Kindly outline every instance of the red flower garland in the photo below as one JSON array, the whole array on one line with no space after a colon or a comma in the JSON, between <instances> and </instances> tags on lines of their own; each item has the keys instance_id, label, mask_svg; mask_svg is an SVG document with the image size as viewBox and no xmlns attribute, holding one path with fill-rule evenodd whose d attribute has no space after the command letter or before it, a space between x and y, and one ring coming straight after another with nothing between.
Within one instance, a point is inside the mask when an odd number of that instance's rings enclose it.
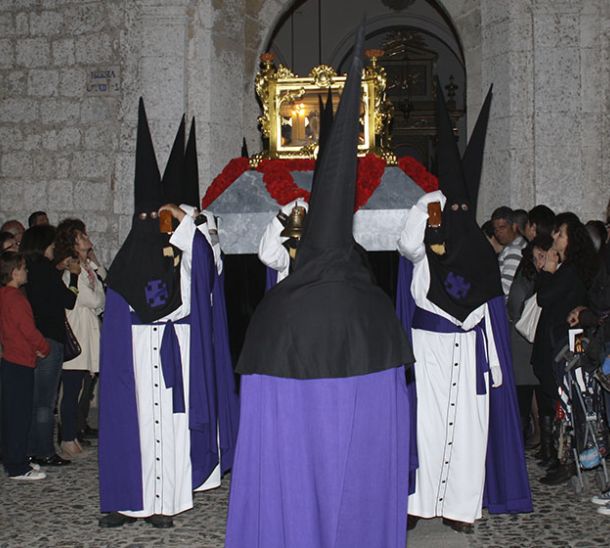
<instances>
[{"instance_id":1,"label":"red flower garland","mask_svg":"<svg viewBox=\"0 0 610 548\"><path fill-rule=\"evenodd\" d=\"M208 188L205 195L202 200L202 208L205 209L213 202L236 180L246 171L249 169L249 159L245 157L239 157L231 160L217 177L212 182Z\"/></svg>"},{"instance_id":2,"label":"red flower garland","mask_svg":"<svg viewBox=\"0 0 610 548\"><path fill-rule=\"evenodd\" d=\"M437 177L430 173L420 162L413 158L408 156L403 157L398 159L398 167L407 175L417 183L426 193L438 190L438 181Z\"/></svg>"},{"instance_id":3,"label":"red flower garland","mask_svg":"<svg viewBox=\"0 0 610 548\"><path fill-rule=\"evenodd\" d=\"M263 176L263 181L270 196L280 205L285 205L298 198L309 202L310 192L301 188L295 183L291 173L293 171L312 171L315 166L315 160L302 159L287 160L269 159L261 161L257 169Z\"/></svg>"},{"instance_id":4,"label":"red flower garland","mask_svg":"<svg viewBox=\"0 0 610 548\"><path fill-rule=\"evenodd\" d=\"M270 196L280 205L284 205L298 198L308 201L310 196L310 192L299 187L294 181L291 172L296 171L313 171L316 160L302 159L287 160L267 159L261 161L257 169L263 176L263 181ZM354 210L355 212L366 204L379 185L386 167L386 161L373 154L369 154L359 159ZM232 159L219 175L213 180L202 201L202 207L206 208L249 168L248 158L243 157ZM423 165L413 158L407 156L398 159L398 167L426 192L430 192L438 189L438 179L428 171Z\"/></svg>"},{"instance_id":5,"label":"red flower garland","mask_svg":"<svg viewBox=\"0 0 610 548\"><path fill-rule=\"evenodd\" d=\"M354 212L357 211L366 204L379 185L385 170L386 165L386 161L373 154L369 154L364 157L359 159L356 186L356 192L354 208Z\"/></svg>"}]
</instances>

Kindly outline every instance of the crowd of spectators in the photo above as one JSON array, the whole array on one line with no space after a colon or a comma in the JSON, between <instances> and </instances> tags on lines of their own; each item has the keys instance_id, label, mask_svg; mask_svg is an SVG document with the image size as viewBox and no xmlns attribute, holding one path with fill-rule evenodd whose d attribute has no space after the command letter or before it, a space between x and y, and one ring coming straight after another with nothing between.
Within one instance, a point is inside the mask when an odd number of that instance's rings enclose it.
<instances>
[{"instance_id":1,"label":"crowd of spectators","mask_svg":"<svg viewBox=\"0 0 610 548\"><path fill-rule=\"evenodd\" d=\"M608 442L608 420L610 416L610 323L607 318L610 310L610 201L605 222L591 219L585 223L573 212L555 213L545 205L538 205L528 212L503 206L496 209L487 223L482 227L496 252L511 326L511 338L515 379L526 449L538 448L537 461L546 471L540 482L550 485L558 485L568 481L575 475L576 464L573 450L562 451L560 445L565 442L560 434L562 421L566 420L561 401L565 385L563 362L558 357L570 342L569 328L585 329L586 340L595 339L599 342L585 350L586 363L592 364L601 387L593 388L604 394L595 410L598 417L597 429L600 433L595 450L606 458ZM533 295L540 311L532 343L514 328L524 312L526 303ZM610 491L593 498L593 502L602 506L597 511L610 516Z\"/></svg>"},{"instance_id":2,"label":"crowd of spectators","mask_svg":"<svg viewBox=\"0 0 610 548\"><path fill-rule=\"evenodd\" d=\"M38 480L47 477L41 467L61 467L71 463L71 459L79 457L90 443L87 438L96 436L96 430L90 427L87 421L99 366L100 319L105 303L104 282L106 272L96 257L84 223L78 219L65 219L56 227L50 225L45 211L36 211L29 216L27 231L18 220L7 220L0 228L0 340L3 354L0 370L0 432L3 466L9 477L18 480ZM69 340L76 341L68 355ZM59 424L55 419L59 410ZM74 357L74 347L79 348Z\"/></svg>"},{"instance_id":3,"label":"crowd of spectators","mask_svg":"<svg viewBox=\"0 0 610 548\"><path fill-rule=\"evenodd\" d=\"M18 220L7 220L0 228L0 338L4 353L0 369L1 429L3 465L9 476L18 479L43 479L45 474L40 467L66 465L87 450L88 438L97 434L87 421L99 367L100 320L104 307L105 269L97 258L83 221L72 218L61 221L57 227L51 226L44 210L29 215L27 231ZM514 372L526 450L538 448L537 459L547 472L541 481L553 485L568 481L574 472L574 461L559 454L557 434L561 379L557 373L555 358L568 339L568 328L580 327L602 333L602 345L597 349L599 365L596 377L607 390L610 384L610 327L607 318L610 307L610 286L609 201L606 221L589 220L585 223L573 212L556 213L542 204L527 211L500 206L482 227L496 252L510 321ZM515 328L527 302L534 294L541 311L533 342L527 340ZM78 357L64 361L66 337L75 337L81 349ZM597 497L598 504L610 502L610 493ZM605 391L606 413L610 412L610 392ZM610 505L599 508L610 513Z\"/></svg>"}]
</instances>

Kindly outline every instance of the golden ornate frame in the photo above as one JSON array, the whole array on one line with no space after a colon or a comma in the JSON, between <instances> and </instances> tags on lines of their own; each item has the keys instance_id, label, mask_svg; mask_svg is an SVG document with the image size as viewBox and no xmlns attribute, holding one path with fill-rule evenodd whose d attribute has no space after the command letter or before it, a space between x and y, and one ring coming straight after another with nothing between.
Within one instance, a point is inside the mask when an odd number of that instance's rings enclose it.
<instances>
[{"instance_id":1,"label":"golden ornate frame","mask_svg":"<svg viewBox=\"0 0 610 548\"><path fill-rule=\"evenodd\" d=\"M277 70L273 63L273 54L265 53L261 55L262 67L255 80L256 92L262 106L262 114L257 118L268 148L250 159L255 166L264 158L296 159L311 159L317 156L317 135L316 126L319 122L318 96L326 97L329 86L332 90L335 109L347 76L339 76L332 67L325 65L315 66L306 77L299 77L281 64ZM361 131L357 155L363 156L371 152L383 157L391 164L397 162L390 148L389 127L392 115L392 104L386 100L386 74L384 68L377 65L377 58L384 54L382 50L367 50L366 54L371 63L363 70Z\"/></svg>"}]
</instances>

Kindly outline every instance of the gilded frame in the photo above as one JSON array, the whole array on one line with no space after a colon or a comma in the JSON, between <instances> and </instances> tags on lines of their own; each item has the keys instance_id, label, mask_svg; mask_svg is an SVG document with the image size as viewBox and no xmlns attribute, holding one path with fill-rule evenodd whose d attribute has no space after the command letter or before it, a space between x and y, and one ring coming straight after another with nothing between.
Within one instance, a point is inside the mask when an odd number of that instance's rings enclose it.
<instances>
[{"instance_id":1,"label":"gilded frame","mask_svg":"<svg viewBox=\"0 0 610 548\"><path fill-rule=\"evenodd\" d=\"M326 101L329 86L332 91L334 110L337 106L347 75L337 75L333 68L326 65L315 66L306 77L300 77L281 65L276 69L273 63L273 54L261 54L262 68L256 78L256 91L262 106L263 113L258 119L263 136L268 141L268 149L253 158L255 164L263 158L298 159L311 159L317 156L317 138L319 127L319 95ZM383 156L392 163L393 156L389 150L388 128L391 115L391 105L385 98L386 77L384 69L376 65L376 59L382 52L367 49L367 54L372 63L363 70L362 90L361 125L358 149L358 155L363 156L371 152Z\"/></svg>"}]
</instances>

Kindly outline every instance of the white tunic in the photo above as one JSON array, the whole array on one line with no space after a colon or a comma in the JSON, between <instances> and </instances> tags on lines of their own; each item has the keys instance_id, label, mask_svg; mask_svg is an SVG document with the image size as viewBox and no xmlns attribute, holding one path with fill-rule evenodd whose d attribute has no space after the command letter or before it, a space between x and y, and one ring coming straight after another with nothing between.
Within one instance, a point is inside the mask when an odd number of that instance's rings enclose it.
<instances>
[{"instance_id":1,"label":"white tunic","mask_svg":"<svg viewBox=\"0 0 610 548\"><path fill-rule=\"evenodd\" d=\"M280 234L284 227L275 216L269 224L268 224L262 237L259 246L258 256L262 263L268 267L277 271L277 284L289 275L290 259L289 254L286 248L281 244L289 238L281 238Z\"/></svg>"},{"instance_id":2,"label":"white tunic","mask_svg":"<svg viewBox=\"0 0 610 548\"><path fill-rule=\"evenodd\" d=\"M147 517L154 514L175 515L193 507L188 401L185 400L186 413L173 413L172 389L165 386L161 365L160 351L165 325L168 320L175 322L190 314L191 286L192 244L196 228L192 216L186 215L169 241L182 251L180 279L182 303L180 307L160 320L158 324L132 325L133 355L141 454L143 499L143 510L134 512L126 511L121 513L134 517ZM183 391L186 400L189 394L190 344L190 325L177 323L174 327L180 348L182 367ZM220 470L218 466L208 479L197 490L217 487L220 483ZM208 237L204 228L200 230Z\"/></svg>"},{"instance_id":3,"label":"white tunic","mask_svg":"<svg viewBox=\"0 0 610 548\"><path fill-rule=\"evenodd\" d=\"M409 497L409 514L426 518L439 516L470 523L481 517L482 501L485 477L489 407L489 373L485 373L486 395L476 395L476 336L475 332L450 334L413 329L413 346L416 360L415 369L417 396L417 438L419 457L419 467L416 474L416 492ZM411 292L418 307L443 317L467 331L484 319L488 345L487 350L491 368L499 365L486 303L470 314L463 323L446 313L427 298L430 280L430 272L423 241L427 218L426 211L415 205L409 212L407 222L398 244L399 252L414 263Z\"/></svg>"}]
</instances>

